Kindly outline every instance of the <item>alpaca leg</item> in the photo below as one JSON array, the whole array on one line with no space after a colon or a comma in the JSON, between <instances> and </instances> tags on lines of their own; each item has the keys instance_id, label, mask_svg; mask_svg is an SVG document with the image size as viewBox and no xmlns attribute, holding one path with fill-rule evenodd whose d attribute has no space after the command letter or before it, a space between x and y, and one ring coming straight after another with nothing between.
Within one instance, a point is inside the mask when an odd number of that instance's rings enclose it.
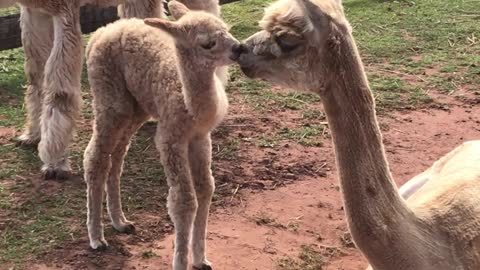
<instances>
[{"instance_id":1,"label":"alpaca leg","mask_svg":"<svg viewBox=\"0 0 480 270\"><path fill-rule=\"evenodd\" d=\"M215 187L214 180L211 170L211 142L210 135L191 141L189 147L189 162L190 166L198 203L198 208L195 219L193 230L192 242L193 260L193 267L200 270L210 270L212 269L206 257L206 235L207 231L208 217L211 201Z\"/></svg>"},{"instance_id":2,"label":"alpaca leg","mask_svg":"<svg viewBox=\"0 0 480 270\"><path fill-rule=\"evenodd\" d=\"M92 137L84 153L84 176L87 186L87 225L91 248L96 249L104 249L108 246L104 237L102 219L103 195L107 178L112 166L111 161L111 155L117 143L125 130L118 128L120 122L114 121L112 117L108 117L102 115L102 117L96 120Z\"/></svg>"},{"instance_id":3,"label":"alpaca leg","mask_svg":"<svg viewBox=\"0 0 480 270\"><path fill-rule=\"evenodd\" d=\"M108 211L114 228L118 231L124 233L133 233L135 230L134 224L126 219L122 209L120 190L120 179L122 172L124 158L128 150L131 138L142 124L148 119L148 115L143 112L135 112L134 117L131 121L126 121L128 126L123 133L111 155L111 162L112 164L108 178L107 185L107 201Z\"/></svg>"},{"instance_id":4,"label":"alpaca leg","mask_svg":"<svg viewBox=\"0 0 480 270\"><path fill-rule=\"evenodd\" d=\"M64 12L54 17L53 22L55 34L53 48L45 66L44 91L44 99L41 120L41 140L39 146L39 155L44 164L42 170L45 179L59 178L63 178L67 177L70 170L67 149L73 135L75 124L80 112L81 95L80 84L81 71L83 60L83 52L82 39L80 27L78 3L74 4L77 1L72 1L71 7L66 8Z\"/></svg>"},{"instance_id":5,"label":"alpaca leg","mask_svg":"<svg viewBox=\"0 0 480 270\"><path fill-rule=\"evenodd\" d=\"M25 97L25 101L27 113L27 121L25 125L23 133L18 138L18 144L22 146L36 146L40 141L41 137L40 118L42 110L42 86L44 78L44 72L45 64L52 48L53 42L53 24L51 16L28 8L22 7L20 21L22 32L22 43L25 55L25 71L28 81L27 89Z\"/></svg>"},{"instance_id":6,"label":"alpaca leg","mask_svg":"<svg viewBox=\"0 0 480 270\"><path fill-rule=\"evenodd\" d=\"M164 17L163 8L163 0L128 0L122 5L118 5L118 11L119 17L124 18L146 18L157 17L159 18Z\"/></svg>"},{"instance_id":7,"label":"alpaca leg","mask_svg":"<svg viewBox=\"0 0 480 270\"><path fill-rule=\"evenodd\" d=\"M197 202L188 164L188 143L179 141L180 136L168 135L170 140L162 136L160 128L157 127L156 144L161 156L162 165L163 164L169 187L168 203L167 203L169 214L174 224L176 237L173 265L173 270L186 270L188 265L188 252L190 243L191 233L197 207Z\"/></svg>"},{"instance_id":8,"label":"alpaca leg","mask_svg":"<svg viewBox=\"0 0 480 270\"><path fill-rule=\"evenodd\" d=\"M140 118L141 112L135 112L135 101L125 87L125 84L121 76L116 75L116 71L111 72L108 66L100 65L105 57L109 59L110 55L101 53L101 58L91 58L88 67L88 73L93 99L94 113L95 119L92 138L84 153L84 164L85 180L87 184L87 204L88 210L87 225L90 242L90 246L94 249L103 249L108 247L103 235L102 215L103 195L105 189L108 194L108 204L109 208L113 206L112 201L115 195L111 183L105 185L109 178L116 175L119 181L124 155L115 153L124 137L127 131L134 124L131 120ZM118 200L120 200L119 182L118 184ZM109 209L110 215L115 212Z\"/></svg>"}]
</instances>

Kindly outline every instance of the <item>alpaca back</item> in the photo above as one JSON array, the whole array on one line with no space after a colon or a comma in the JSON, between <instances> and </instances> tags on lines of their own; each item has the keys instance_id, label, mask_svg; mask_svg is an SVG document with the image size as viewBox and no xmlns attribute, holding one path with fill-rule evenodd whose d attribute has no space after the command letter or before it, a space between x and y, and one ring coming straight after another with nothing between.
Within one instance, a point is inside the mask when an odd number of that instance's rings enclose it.
<instances>
[{"instance_id":1,"label":"alpaca back","mask_svg":"<svg viewBox=\"0 0 480 270\"><path fill-rule=\"evenodd\" d=\"M127 19L118 21L98 30L92 36L87 48L87 62L89 77L92 88L93 97L112 95L112 93L103 93L102 84L110 81L117 84L122 84L123 88L131 94L143 109L156 119L160 114L167 113L169 106L183 106L182 86L178 75L175 46L171 37L159 30L145 25L143 21L138 19Z\"/></svg>"},{"instance_id":2,"label":"alpaca back","mask_svg":"<svg viewBox=\"0 0 480 270\"><path fill-rule=\"evenodd\" d=\"M445 245L457 253L447 256L453 258L462 258L462 263L465 269L479 269L480 255L480 200L478 194L480 194L480 140L466 142L456 148L433 164L426 176L428 180L422 187L409 198L407 202L410 208L423 220L428 224L435 224L445 237Z\"/></svg>"}]
</instances>

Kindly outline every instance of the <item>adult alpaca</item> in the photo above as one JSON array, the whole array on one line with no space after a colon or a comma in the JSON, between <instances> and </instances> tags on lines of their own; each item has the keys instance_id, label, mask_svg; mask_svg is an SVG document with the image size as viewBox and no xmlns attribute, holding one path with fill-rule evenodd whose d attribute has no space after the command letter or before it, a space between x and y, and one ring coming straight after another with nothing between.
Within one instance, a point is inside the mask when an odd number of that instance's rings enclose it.
<instances>
[{"instance_id":1,"label":"adult alpaca","mask_svg":"<svg viewBox=\"0 0 480 270\"><path fill-rule=\"evenodd\" d=\"M103 6L115 6L119 5L120 15L126 17L160 17L162 13L162 0L16 0L0 0L0 9L15 4L20 4L21 8L20 22L22 30L22 42L25 54L25 70L28 82L25 100L27 112L27 119L23 134L17 139L20 145L34 146L38 145L40 159L43 161L42 172L45 179L66 178L71 170L68 158L68 148L74 133L75 123L79 116L81 100L80 78L83 60L83 48L79 17L80 7L87 4L93 4Z\"/></svg>"},{"instance_id":2,"label":"adult alpaca","mask_svg":"<svg viewBox=\"0 0 480 270\"><path fill-rule=\"evenodd\" d=\"M352 35L350 26L344 15L341 3L335 0L279 0L266 9L261 25L263 30L248 38L244 49L238 61L244 73L251 77L264 79L284 86L316 93L320 96L324 106L333 138L340 181L349 228L356 245L367 258L373 270L473 270L480 269L480 141L466 142L436 162L426 171L413 179L398 191L390 173L375 112L375 103Z\"/></svg>"}]
</instances>

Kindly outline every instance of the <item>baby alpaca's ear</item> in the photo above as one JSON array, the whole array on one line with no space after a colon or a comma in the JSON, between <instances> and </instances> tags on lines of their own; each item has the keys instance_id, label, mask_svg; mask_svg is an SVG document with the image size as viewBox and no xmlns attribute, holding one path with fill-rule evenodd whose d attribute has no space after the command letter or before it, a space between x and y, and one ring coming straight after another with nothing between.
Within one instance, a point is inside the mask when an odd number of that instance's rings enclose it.
<instances>
[{"instance_id":1,"label":"baby alpaca's ear","mask_svg":"<svg viewBox=\"0 0 480 270\"><path fill-rule=\"evenodd\" d=\"M168 5L169 10L174 19L177 20L181 18L183 16L190 11L185 5L179 2L174 0L169 2Z\"/></svg>"},{"instance_id":2,"label":"baby alpaca's ear","mask_svg":"<svg viewBox=\"0 0 480 270\"><path fill-rule=\"evenodd\" d=\"M158 28L166 32L175 38L179 37L184 36L184 32L183 27L179 24L178 23L163 19L155 18L146 18L148 19L144 19L145 25L146 24L150 26Z\"/></svg>"}]
</instances>

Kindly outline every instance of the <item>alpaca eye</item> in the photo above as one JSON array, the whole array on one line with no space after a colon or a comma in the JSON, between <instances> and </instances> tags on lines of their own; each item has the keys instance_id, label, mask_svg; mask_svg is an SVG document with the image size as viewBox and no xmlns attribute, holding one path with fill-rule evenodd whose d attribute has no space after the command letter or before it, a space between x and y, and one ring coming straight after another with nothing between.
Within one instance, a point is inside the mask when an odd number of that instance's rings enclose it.
<instances>
[{"instance_id":1,"label":"alpaca eye","mask_svg":"<svg viewBox=\"0 0 480 270\"><path fill-rule=\"evenodd\" d=\"M213 48L216 44L216 42L214 41L212 41L206 44L203 44L200 46L204 49L208 50Z\"/></svg>"},{"instance_id":2,"label":"alpaca eye","mask_svg":"<svg viewBox=\"0 0 480 270\"><path fill-rule=\"evenodd\" d=\"M297 37L296 37L292 35L284 35L280 36L277 36L275 37L275 41L280 48L283 52L289 52L297 48L300 43Z\"/></svg>"}]
</instances>

